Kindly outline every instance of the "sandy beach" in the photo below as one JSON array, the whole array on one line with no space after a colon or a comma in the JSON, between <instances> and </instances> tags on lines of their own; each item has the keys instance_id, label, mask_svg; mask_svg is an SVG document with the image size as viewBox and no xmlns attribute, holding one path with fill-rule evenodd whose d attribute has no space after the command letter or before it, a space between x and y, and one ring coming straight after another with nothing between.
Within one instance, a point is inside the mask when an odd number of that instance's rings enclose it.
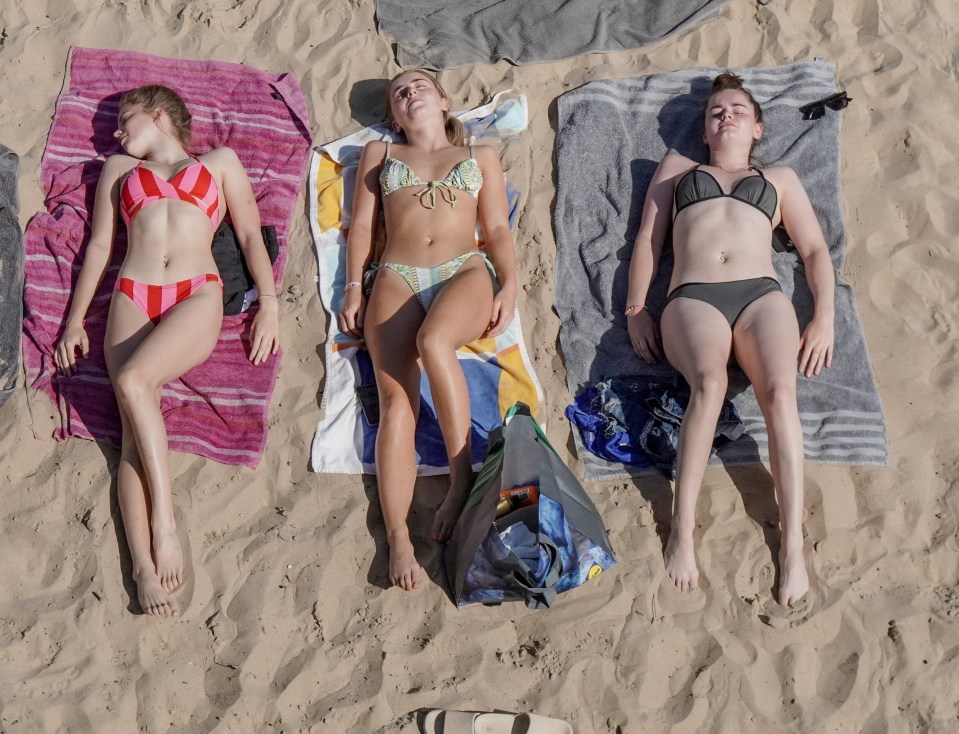
<instances>
[{"instance_id":1,"label":"sandy beach","mask_svg":"<svg viewBox=\"0 0 959 734\"><path fill-rule=\"evenodd\" d=\"M553 302L556 251L553 231L555 98L595 79L632 77L695 66L766 66L816 58L830 59L853 102L843 113L841 177L848 249L843 279L854 289L885 411L890 449L888 468L806 463L806 551L813 589L791 610L775 601L774 528L777 515L769 470L761 465L708 469L697 512L701 589L679 593L665 575L659 531L669 516L671 486L659 478L585 485L606 524L620 564L540 613L515 604L457 610L446 595L439 549L429 538L429 521L445 490L443 478L419 479L413 510L414 542L430 580L413 594L388 587L385 536L373 477L313 474L308 459L324 384L323 349L327 322L314 281L317 267L302 193L293 220L279 314L284 352L263 461L255 471L172 452L175 504L189 562L180 618L164 620L140 616L116 499L117 448L85 440L54 441L55 409L47 397L20 386L0 413L0 733L146 732L413 733L426 708L527 711L566 719L578 734L733 732L887 733L959 731L959 367L959 281L958 137L950 130L959 93L959 6L944 0L776 0L769 5L733 0L716 18L648 48L520 66L501 63L442 71L439 78L458 110L477 105L504 88L526 93L530 111L528 185L515 235L523 331L545 395L543 412L551 442L582 476L563 411L570 401ZM308 100L316 145L383 118L383 100L362 90L398 72L389 39L377 33L374 0L56 1L6 0L0 25L0 142L20 155L20 224L45 207L39 165L72 45L244 63L273 72L294 71Z\"/></svg>"}]
</instances>

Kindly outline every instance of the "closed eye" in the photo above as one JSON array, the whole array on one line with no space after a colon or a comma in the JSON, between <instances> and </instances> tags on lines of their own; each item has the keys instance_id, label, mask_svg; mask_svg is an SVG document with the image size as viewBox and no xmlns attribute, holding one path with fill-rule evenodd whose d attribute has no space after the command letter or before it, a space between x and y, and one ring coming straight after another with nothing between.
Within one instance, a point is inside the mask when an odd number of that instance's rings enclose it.
<instances>
[{"instance_id":1,"label":"closed eye","mask_svg":"<svg viewBox=\"0 0 959 734\"><path fill-rule=\"evenodd\" d=\"M744 105L740 104L733 104L730 110L735 114L744 114L748 112L748 108ZM717 117L722 115L725 111L726 108L720 107L715 107L710 110L712 115Z\"/></svg>"},{"instance_id":2,"label":"closed eye","mask_svg":"<svg viewBox=\"0 0 959 734\"><path fill-rule=\"evenodd\" d=\"M419 91L428 87L430 83L425 80L416 80L407 85L402 86L393 92L393 99L397 100L401 99L413 90Z\"/></svg>"}]
</instances>

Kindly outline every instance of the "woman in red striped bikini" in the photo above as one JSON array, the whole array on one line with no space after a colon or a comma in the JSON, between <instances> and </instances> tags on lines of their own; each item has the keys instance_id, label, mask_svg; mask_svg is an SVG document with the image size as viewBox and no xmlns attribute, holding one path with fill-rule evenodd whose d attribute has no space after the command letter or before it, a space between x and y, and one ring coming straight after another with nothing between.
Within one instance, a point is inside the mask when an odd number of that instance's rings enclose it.
<instances>
[{"instance_id":1,"label":"woman in red striped bikini","mask_svg":"<svg viewBox=\"0 0 959 734\"><path fill-rule=\"evenodd\" d=\"M278 304L270 261L261 236L259 215L248 176L234 151L224 146L197 157L187 153L192 118L179 95L164 86L150 85L127 92L121 99L115 137L125 152L106 159L97 187L90 237L62 336L54 357L60 371L73 374L78 350L86 357L90 344L82 321L110 261L119 213L127 226L128 246L111 301L104 344L105 361L117 396L122 424L122 446L118 477L119 502L142 610L150 616L176 616L180 610L171 593L183 580L184 562L174 520L167 438L159 401L161 387L207 359L217 343L222 317L222 285L211 251L212 236L228 210L261 300L251 328L251 361L259 365L278 349Z\"/></svg>"}]
</instances>

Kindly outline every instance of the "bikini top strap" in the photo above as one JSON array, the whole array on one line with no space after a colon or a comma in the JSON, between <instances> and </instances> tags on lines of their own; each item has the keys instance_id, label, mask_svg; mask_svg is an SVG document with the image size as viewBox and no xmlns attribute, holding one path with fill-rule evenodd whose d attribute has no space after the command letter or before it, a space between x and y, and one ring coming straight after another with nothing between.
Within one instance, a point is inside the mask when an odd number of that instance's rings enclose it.
<instances>
[{"instance_id":1,"label":"bikini top strap","mask_svg":"<svg viewBox=\"0 0 959 734\"><path fill-rule=\"evenodd\" d=\"M386 147L385 158L384 160L391 158L391 152L390 145L391 147L391 142L388 138L385 142L386 142Z\"/></svg>"},{"instance_id":2,"label":"bikini top strap","mask_svg":"<svg viewBox=\"0 0 959 734\"><path fill-rule=\"evenodd\" d=\"M469 147L470 153L470 157L471 159L475 159L474 147L474 143L470 143Z\"/></svg>"}]
</instances>

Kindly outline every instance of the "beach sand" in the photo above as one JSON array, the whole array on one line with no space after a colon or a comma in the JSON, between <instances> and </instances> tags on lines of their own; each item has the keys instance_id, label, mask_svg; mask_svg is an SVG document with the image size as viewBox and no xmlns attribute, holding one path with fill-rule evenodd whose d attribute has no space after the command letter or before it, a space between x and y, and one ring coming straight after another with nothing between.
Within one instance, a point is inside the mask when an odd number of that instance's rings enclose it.
<instances>
[{"instance_id":1,"label":"beach sand","mask_svg":"<svg viewBox=\"0 0 959 734\"><path fill-rule=\"evenodd\" d=\"M570 402L552 307L555 253L552 230L554 99L587 81L704 66L770 65L817 57L832 60L854 103L843 113L841 177L849 245L844 278L854 286L888 422L891 456L888 468L807 464L807 552L813 587L807 599L791 611L776 603L771 476L763 466L708 470L697 514L702 589L678 593L665 575L657 524L669 514L670 487L657 479L586 486L608 526L620 565L539 613L517 604L456 610L443 591L438 550L428 539L429 517L445 491L442 478L420 480L413 512L415 542L431 580L415 594L387 588L385 539L372 478L312 474L307 462L323 384L322 344L326 323L314 282L316 266L302 198L295 214L280 311L284 359L270 414L270 436L262 464L254 471L173 453L175 504L191 564L179 598L185 610L175 621L139 616L115 495L116 448L80 440L54 442L54 408L45 396L20 388L0 413L0 732L416 732L417 710L430 707L531 711L568 720L578 734L660 732L951 732L959 730L959 471L959 367L957 136L952 132L959 74L959 6L945 0L778 0L767 6L735 0L717 18L645 50L594 55L520 67L501 64L443 72L440 78L458 108L473 106L507 86L525 91L531 104L529 190L516 234L522 323L544 390L548 435L575 468L564 407ZM389 40L376 34L374 0L228 0L108 2L5 0L0 42L0 141L21 155L21 225L43 207L39 164L71 45L127 49L185 58L210 58L296 73L311 105L313 135L319 144L381 117L382 99L361 94L365 84L397 73Z\"/></svg>"}]
</instances>

